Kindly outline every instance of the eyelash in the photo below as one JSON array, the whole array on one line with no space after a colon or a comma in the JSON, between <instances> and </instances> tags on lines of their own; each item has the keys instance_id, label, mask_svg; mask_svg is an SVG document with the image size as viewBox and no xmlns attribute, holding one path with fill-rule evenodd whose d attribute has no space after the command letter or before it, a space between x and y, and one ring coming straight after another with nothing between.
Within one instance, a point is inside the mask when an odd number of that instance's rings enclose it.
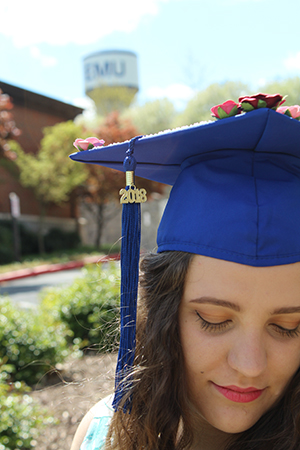
<instances>
[{"instance_id":1,"label":"eyelash","mask_svg":"<svg viewBox=\"0 0 300 450\"><path fill-rule=\"evenodd\" d=\"M203 330L212 332L223 331L228 325L231 321L232 320L227 320L223 322L217 323L213 323L209 322L202 318L198 311L195 311L201 323L201 327Z\"/></svg>"},{"instance_id":2,"label":"eyelash","mask_svg":"<svg viewBox=\"0 0 300 450\"><path fill-rule=\"evenodd\" d=\"M275 329L276 327L276 332L283 336L284 337L288 337L293 338L299 336L299 326L293 329L286 329L275 324L272 324Z\"/></svg>"},{"instance_id":3,"label":"eyelash","mask_svg":"<svg viewBox=\"0 0 300 450\"><path fill-rule=\"evenodd\" d=\"M197 316L201 323L201 327L204 331L215 332L222 331L227 328L227 327L231 321L232 320L227 320L223 322L218 323L214 323L206 321L199 313L198 311L195 311ZM299 326L293 329L286 329L276 324L271 324L275 329L277 333L284 337L293 338L299 336L300 333Z\"/></svg>"}]
</instances>

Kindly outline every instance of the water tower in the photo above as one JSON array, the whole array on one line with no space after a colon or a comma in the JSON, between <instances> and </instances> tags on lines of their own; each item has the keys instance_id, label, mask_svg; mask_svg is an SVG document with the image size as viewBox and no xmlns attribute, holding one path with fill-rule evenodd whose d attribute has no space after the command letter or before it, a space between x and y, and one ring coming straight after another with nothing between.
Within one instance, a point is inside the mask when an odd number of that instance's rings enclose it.
<instances>
[{"instance_id":1,"label":"water tower","mask_svg":"<svg viewBox=\"0 0 300 450\"><path fill-rule=\"evenodd\" d=\"M101 115L106 114L114 110L120 111L129 106L138 90L137 56L133 52L125 51L103 51L89 55L84 60L84 67L85 89L86 94L95 102L97 109L97 113Z\"/></svg>"}]
</instances>

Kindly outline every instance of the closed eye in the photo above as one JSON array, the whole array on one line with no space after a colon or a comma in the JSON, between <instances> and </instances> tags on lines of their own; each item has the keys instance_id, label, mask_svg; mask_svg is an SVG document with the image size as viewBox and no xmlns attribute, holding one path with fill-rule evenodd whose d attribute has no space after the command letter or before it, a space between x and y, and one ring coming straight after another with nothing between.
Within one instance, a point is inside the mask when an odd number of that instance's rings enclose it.
<instances>
[{"instance_id":1,"label":"closed eye","mask_svg":"<svg viewBox=\"0 0 300 450\"><path fill-rule=\"evenodd\" d=\"M198 311L195 311L195 312L198 317L199 322L200 320L201 329L206 330L204 331L217 332L224 331L228 326L231 322L231 320L227 320L220 322L216 323L207 321L200 315Z\"/></svg>"},{"instance_id":2,"label":"closed eye","mask_svg":"<svg viewBox=\"0 0 300 450\"><path fill-rule=\"evenodd\" d=\"M271 324L271 325L276 332L277 333L282 336L285 337L289 337L291 338L299 336L300 332L299 328L299 324L296 328L290 329L285 328L277 324Z\"/></svg>"}]
</instances>

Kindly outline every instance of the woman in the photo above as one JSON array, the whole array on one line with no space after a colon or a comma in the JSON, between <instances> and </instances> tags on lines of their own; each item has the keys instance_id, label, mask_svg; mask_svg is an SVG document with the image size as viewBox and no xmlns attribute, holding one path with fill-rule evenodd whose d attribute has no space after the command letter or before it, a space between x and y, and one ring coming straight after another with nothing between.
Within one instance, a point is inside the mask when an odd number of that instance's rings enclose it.
<instances>
[{"instance_id":1,"label":"woman","mask_svg":"<svg viewBox=\"0 0 300 450\"><path fill-rule=\"evenodd\" d=\"M299 159L300 125L295 119L285 117L268 108L277 108L282 96L259 97L266 107L250 113L213 123L141 139L135 142L135 154L138 161L136 173L174 185L158 233L158 254L146 256L142 263L141 292L138 311L137 344L132 372L123 381L121 399L112 415L110 405L100 404L86 416L75 437L72 450L101 448L99 434L110 424L106 440L106 449L209 449L270 449L291 450L300 448L300 387L298 370L300 366L300 166ZM110 165L116 168L124 143L74 155L73 159ZM257 95L236 105L234 113L250 109L257 100ZM217 106L228 115L227 104ZM153 167L158 158L160 166Z\"/></svg>"}]
</instances>

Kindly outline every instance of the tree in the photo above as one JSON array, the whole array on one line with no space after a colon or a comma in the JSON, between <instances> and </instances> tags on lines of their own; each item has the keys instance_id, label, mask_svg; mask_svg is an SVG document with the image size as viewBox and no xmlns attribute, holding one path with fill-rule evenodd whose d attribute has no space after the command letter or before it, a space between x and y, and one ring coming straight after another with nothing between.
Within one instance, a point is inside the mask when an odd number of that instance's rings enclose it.
<instances>
[{"instance_id":1,"label":"tree","mask_svg":"<svg viewBox=\"0 0 300 450\"><path fill-rule=\"evenodd\" d=\"M290 105L300 104L300 77L292 77L294 78L289 78L285 80L271 82L266 84L262 87L262 91L270 94L274 94L279 93L284 96L287 96L286 101L284 105Z\"/></svg>"},{"instance_id":2,"label":"tree","mask_svg":"<svg viewBox=\"0 0 300 450\"><path fill-rule=\"evenodd\" d=\"M8 112L13 109L13 104L11 98L0 89L0 157L5 157L12 160L14 159L14 155L10 149L9 140L12 139L20 134L20 130L16 126L11 112Z\"/></svg>"},{"instance_id":3,"label":"tree","mask_svg":"<svg viewBox=\"0 0 300 450\"><path fill-rule=\"evenodd\" d=\"M89 173L88 177L82 188L81 194L86 206L94 217L96 225L95 247L99 248L103 229L105 222L110 218L106 213L106 206L111 202L119 202L119 190L125 186L125 174L115 170L103 167L98 165L89 164L87 165ZM113 112L107 116L103 124L91 131L92 134L104 140L106 145L116 142L121 142L130 139L138 134L136 128L127 120L121 120L118 112ZM163 193L164 185L144 179L140 180L138 178L136 184L140 187L144 187L147 191L149 197L153 192Z\"/></svg>"},{"instance_id":4,"label":"tree","mask_svg":"<svg viewBox=\"0 0 300 450\"><path fill-rule=\"evenodd\" d=\"M249 92L249 88L245 83L229 81L222 84L212 84L202 91L195 95L195 97L189 101L184 111L176 117L173 126L178 126L189 125L201 121L210 120L211 118L210 108L215 105L222 103L229 99L237 100L239 96L247 94Z\"/></svg>"},{"instance_id":5,"label":"tree","mask_svg":"<svg viewBox=\"0 0 300 450\"><path fill-rule=\"evenodd\" d=\"M12 99L0 89L0 165L13 176L17 178L18 176L18 171L15 164L14 165L15 154L12 150L10 144L9 145L10 140L20 135L21 131L17 128L11 111L13 107ZM3 183L4 182L0 177L0 182Z\"/></svg>"},{"instance_id":6,"label":"tree","mask_svg":"<svg viewBox=\"0 0 300 450\"><path fill-rule=\"evenodd\" d=\"M131 107L124 112L122 117L130 119L140 134L151 134L168 129L172 126L176 113L174 106L172 102L166 98L162 99L158 99L152 102L148 102L141 106L135 106Z\"/></svg>"},{"instance_id":7,"label":"tree","mask_svg":"<svg viewBox=\"0 0 300 450\"><path fill-rule=\"evenodd\" d=\"M69 121L48 127L43 130L44 136L41 142L39 151L36 155L29 153L25 153L17 143L11 143L11 147L15 150L17 157L15 161L20 171L20 181L23 186L28 187L32 189L39 203L40 209L39 246L40 252L44 253L43 232L43 223L47 205L52 203L61 204L69 199L71 194L74 189L85 181L87 177L87 168L83 165L75 164L67 157L73 151L72 142L81 134L82 128Z\"/></svg>"}]
</instances>

